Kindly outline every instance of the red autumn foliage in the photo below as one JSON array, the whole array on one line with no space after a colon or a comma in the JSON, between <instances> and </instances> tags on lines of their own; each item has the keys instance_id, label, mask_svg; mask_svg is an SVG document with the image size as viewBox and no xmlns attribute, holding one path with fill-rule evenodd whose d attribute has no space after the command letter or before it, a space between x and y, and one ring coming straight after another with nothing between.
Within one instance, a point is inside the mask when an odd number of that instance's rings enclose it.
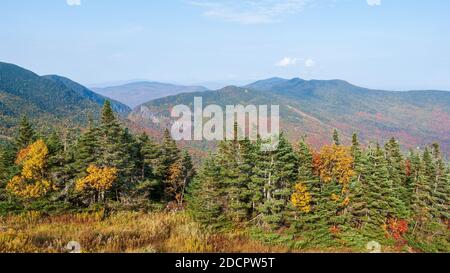
<instances>
[{"instance_id":1,"label":"red autumn foliage","mask_svg":"<svg viewBox=\"0 0 450 273\"><path fill-rule=\"evenodd\" d=\"M340 233L341 231L339 227L338 226L334 226L329 229L331 234L336 235Z\"/></svg>"},{"instance_id":2,"label":"red autumn foliage","mask_svg":"<svg viewBox=\"0 0 450 273\"><path fill-rule=\"evenodd\" d=\"M318 175L319 175L320 171L319 172L319 168L321 164L321 157L320 153L314 151L313 154L313 169L315 174Z\"/></svg>"},{"instance_id":3,"label":"red autumn foliage","mask_svg":"<svg viewBox=\"0 0 450 273\"><path fill-rule=\"evenodd\" d=\"M399 244L405 244L406 242L403 237L403 235L407 233L409 228L408 226L408 222L405 220L400 220L392 218L388 220L387 227L387 231L392 238Z\"/></svg>"}]
</instances>

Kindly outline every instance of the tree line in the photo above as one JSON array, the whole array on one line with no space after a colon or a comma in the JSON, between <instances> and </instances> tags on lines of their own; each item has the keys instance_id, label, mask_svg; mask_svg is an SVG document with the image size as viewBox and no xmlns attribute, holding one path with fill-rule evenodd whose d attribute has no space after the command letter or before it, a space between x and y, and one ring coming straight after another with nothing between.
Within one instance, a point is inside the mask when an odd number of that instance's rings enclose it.
<instances>
[{"instance_id":1,"label":"tree line","mask_svg":"<svg viewBox=\"0 0 450 273\"><path fill-rule=\"evenodd\" d=\"M294 147L281 133L277 149L272 151L263 150L268 141L242 139L226 140L219 143L217 151L206 158L196 172L187 151L179 149L167 129L160 143L144 134L134 135L116 118L109 102L105 102L99 122L89 119L89 124L84 131L61 134L39 135L27 119L23 116L15 140L0 146L0 214L40 209L45 211L79 209L95 207L115 207L136 210L162 208L173 210L186 210L196 221L214 229L233 228L255 228L269 234L288 234L311 246L328 245L353 237L362 241L390 239L400 245L413 242L422 248L432 242L433 250L448 250L450 168L443 158L438 143L421 150L412 150L405 156L402 152L398 141L392 138L383 146L375 142L363 147L354 133L351 147L343 145L336 130L333 135L333 143L315 151L304 138Z\"/></svg>"},{"instance_id":2,"label":"tree line","mask_svg":"<svg viewBox=\"0 0 450 273\"><path fill-rule=\"evenodd\" d=\"M295 238L300 238L310 246L327 245L345 237L351 241L362 237L361 242L367 243L369 239L380 240L391 240L400 245L405 245L408 240L413 240L418 247L434 242L434 247L448 251L448 241L450 181L450 167L444 162L438 143L419 151L411 150L407 156L402 155L398 141L392 137L383 147L379 144L373 143L364 148L360 145L357 134L353 134L352 146L343 146L339 139L339 135L336 130L333 135L333 145L326 145L316 152L303 138L295 149L281 134L277 151L265 151L261 148L263 140L252 142L246 139L225 141L220 144L217 152L206 159L189 188L188 209L196 220L214 228L222 228L228 226L251 226L274 232L285 230Z\"/></svg>"},{"instance_id":3,"label":"tree line","mask_svg":"<svg viewBox=\"0 0 450 273\"><path fill-rule=\"evenodd\" d=\"M3 212L32 208L36 205L50 207L60 205L76 208L84 208L99 204L119 204L123 207L127 206L141 208L156 203L168 204L174 208L182 208L186 187L194 175L194 170L191 158L187 152L179 149L167 130L160 144L145 134L137 135L131 134L128 129L121 125L111 108L111 104L107 101L104 106L100 120L96 122L90 118L88 127L82 132L62 136L56 132L46 136L38 135L26 117L22 118L17 135L13 141L2 146L0 152L0 202Z\"/></svg>"}]
</instances>

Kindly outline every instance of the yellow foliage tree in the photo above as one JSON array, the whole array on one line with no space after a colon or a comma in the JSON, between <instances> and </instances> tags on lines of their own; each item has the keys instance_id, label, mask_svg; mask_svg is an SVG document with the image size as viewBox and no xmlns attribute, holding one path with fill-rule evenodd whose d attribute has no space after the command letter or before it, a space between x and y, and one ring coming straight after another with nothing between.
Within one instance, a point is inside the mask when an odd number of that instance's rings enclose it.
<instances>
[{"instance_id":1,"label":"yellow foliage tree","mask_svg":"<svg viewBox=\"0 0 450 273\"><path fill-rule=\"evenodd\" d=\"M302 212L307 213L311 212L311 196L306 186L302 183L299 183L295 185L295 187L294 192L291 197L291 201L294 206Z\"/></svg>"},{"instance_id":2,"label":"yellow foliage tree","mask_svg":"<svg viewBox=\"0 0 450 273\"><path fill-rule=\"evenodd\" d=\"M110 189L113 185L117 178L118 171L117 168L112 168L108 167L100 168L94 165L90 165L87 170L88 175L85 177L76 181L75 187L76 191L80 192L88 190L93 190L97 192L102 200L104 199L104 192Z\"/></svg>"},{"instance_id":3,"label":"yellow foliage tree","mask_svg":"<svg viewBox=\"0 0 450 273\"><path fill-rule=\"evenodd\" d=\"M185 185L185 178L183 174L183 166L181 160L179 160L173 164L172 165L169 169L169 176L167 181L166 182L166 187L165 191L169 196L174 198L178 204L182 204L183 202L183 193L182 189Z\"/></svg>"},{"instance_id":4,"label":"yellow foliage tree","mask_svg":"<svg viewBox=\"0 0 450 273\"><path fill-rule=\"evenodd\" d=\"M38 198L55 189L52 183L45 178L46 175L45 170L49 151L43 140L39 140L18 152L15 164L22 167L20 175L15 176L8 182L7 187L8 191L19 197L26 198Z\"/></svg>"},{"instance_id":5,"label":"yellow foliage tree","mask_svg":"<svg viewBox=\"0 0 450 273\"><path fill-rule=\"evenodd\" d=\"M334 145L328 145L321 148L317 159L315 161L315 169L318 174L322 180L327 183L331 182L334 179L339 183L345 186L350 182L355 173L353 169L353 158L351 154L351 150L349 147Z\"/></svg>"}]
</instances>

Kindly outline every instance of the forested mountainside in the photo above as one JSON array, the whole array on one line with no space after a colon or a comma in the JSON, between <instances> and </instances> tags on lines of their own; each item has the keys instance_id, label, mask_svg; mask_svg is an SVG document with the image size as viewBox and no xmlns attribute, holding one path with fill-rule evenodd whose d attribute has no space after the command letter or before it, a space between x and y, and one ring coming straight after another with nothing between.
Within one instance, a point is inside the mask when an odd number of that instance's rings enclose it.
<instances>
[{"instance_id":1,"label":"forested mountainside","mask_svg":"<svg viewBox=\"0 0 450 273\"><path fill-rule=\"evenodd\" d=\"M307 81L299 79L286 80L277 78L256 82L245 87L235 87L231 86L217 91L212 91L181 94L151 101L136 108L129 118L149 128L166 127L169 121L171 107L178 104L184 104L192 106L195 96L202 96L204 104L233 105L239 104L274 105L280 105L281 128L292 141L300 136L307 135L310 143L316 148L328 143L330 133L336 128L341 132L343 142L350 143L352 132L359 132L363 144L378 140L386 141L391 137L399 138L404 149L422 147L432 142L440 142L446 156L450 156L450 92L429 90L401 92L374 90L358 87L341 80L321 81Z\"/></svg>"},{"instance_id":2,"label":"forested mountainside","mask_svg":"<svg viewBox=\"0 0 450 273\"><path fill-rule=\"evenodd\" d=\"M102 106L106 100L109 100L114 111L125 118L131 111L131 108L126 105L122 103L98 94L84 86L65 77L60 76L56 75L47 75L42 77L55 81L53 82L59 83L68 88L80 94L81 96L97 103L97 104Z\"/></svg>"},{"instance_id":3,"label":"forested mountainside","mask_svg":"<svg viewBox=\"0 0 450 273\"><path fill-rule=\"evenodd\" d=\"M4 137L11 136L19 122L21 116L26 115L36 124L36 127L46 130L54 127L71 125L87 125L88 115L98 116L105 99L80 85L68 79L57 76L46 76L42 77L30 71L15 65L6 63L0 63L0 134ZM113 108L126 116L130 109L121 103L113 102Z\"/></svg>"}]
</instances>

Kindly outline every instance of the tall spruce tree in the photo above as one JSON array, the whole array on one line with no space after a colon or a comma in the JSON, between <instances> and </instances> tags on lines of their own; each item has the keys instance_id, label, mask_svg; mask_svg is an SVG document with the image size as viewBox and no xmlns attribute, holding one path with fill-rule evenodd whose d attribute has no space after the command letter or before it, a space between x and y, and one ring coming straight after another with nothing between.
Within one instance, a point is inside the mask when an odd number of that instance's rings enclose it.
<instances>
[{"instance_id":1,"label":"tall spruce tree","mask_svg":"<svg viewBox=\"0 0 450 273\"><path fill-rule=\"evenodd\" d=\"M341 145L339 133L337 129L334 129L333 134L333 140L334 144L338 146Z\"/></svg>"},{"instance_id":2,"label":"tall spruce tree","mask_svg":"<svg viewBox=\"0 0 450 273\"><path fill-rule=\"evenodd\" d=\"M33 128L28 119L27 116L23 116L20 122L19 126L18 133L15 139L15 143L18 150L22 149L33 143L36 139L36 133Z\"/></svg>"},{"instance_id":3,"label":"tall spruce tree","mask_svg":"<svg viewBox=\"0 0 450 273\"><path fill-rule=\"evenodd\" d=\"M393 209L391 206L393 202L392 198L393 194L392 182L389 177L389 172L383 151L379 145L377 145L376 149L371 149L369 152L368 164L366 173L364 175L364 182L367 186L366 195L367 193L367 221L364 227L368 234L374 237L381 237L385 235L382 228L390 215L394 213Z\"/></svg>"},{"instance_id":4,"label":"tall spruce tree","mask_svg":"<svg viewBox=\"0 0 450 273\"><path fill-rule=\"evenodd\" d=\"M270 155L270 164L269 168L270 172L265 185L266 196L264 204L259 208L263 216L263 220L266 225L272 228L277 228L286 223L289 220L287 208L290 203L290 199L295 185L298 181L298 159L292 147L283 134L279 136L278 148Z\"/></svg>"},{"instance_id":5,"label":"tall spruce tree","mask_svg":"<svg viewBox=\"0 0 450 273\"><path fill-rule=\"evenodd\" d=\"M367 175L366 168L368 164L368 159L367 154L362 151L358 138L358 136L355 132L352 137L352 145L351 150L354 162L355 175L351 182L349 187L350 195L349 211L351 212L350 226L357 228L361 228L363 224L367 221L367 199L366 197L367 185L363 183L367 181L366 177Z\"/></svg>"},{"instance_id":6,"label":"tall spruce tree","mask_svg":"<svg viewBox=\"0 0 450 273\"><path fill-rule=\"evenodd\" d=\"M124 129L119 123L112 109L109 101L105 101L102 111L101 122L99 128L99 137L98 139L99 155L95 162L98 167L104 168L106 167L118 169L118 179L108 193L110 198L118 199L124 197L132 185L133 179L129 171L133 169L133 164L129 148L129 144L131 137L127 129Z\"/></svg>"},{"instance_id":7,"label":"tall spruce tree","mask_svg":"<svg viewBox=\"0 0 450 273\"><path fill-rule=\"evenodd\" d=\"M224 185L221 173L221 168L214 157L208 157L205 161L202 167L192 183L189 185L187 198L188 204L188 210L195 220L202 224L215 228L223 227L227 222L224 215L225 203L225 198L226 194L223 189Z\"/></svg>"},{"instance_id":8,"label":"tall spruce tree","mask_svg":"<svg viewBox=\"0 0 450 273\"><path fill-rule=\"evenodd\" d=\"M158 162L155 167L155 172L162 181L162 188L158 189L163 191L161 192L165 192L164 188L167 183L169 183L170 176L171 172L170 168L180 159L181 154L174 139L172 138L168 129L164 131L163 141L160 149L159 158ZM171 198L165 194L165 199L168 200Z\"/></svg>"},{"instance_id":9,"label":"tall spruce tree","mask_svg":"<svg viewBox=\"0 0 450 273\"><path fill-rule=\"evenodd\" d=\"M408 205L408 192L407 188L406 165L405 160L401 152L399 142L395 138L391 138L385 145L385 151L390 181L392 181L392 187L394 196L395 195L393 204L391 204L394 208L395 212L395 216L399 218L405 219L409 216Z\"/></svg>"},{"instance_id":10,"label":"tall spruce tree","mask_svg":"<svg viewBox=\"0 0 450 273\"><path fill-rule=\"evenodd\" d=\"M295 218L291 221L297 231L301 232L308 232L315 231L321 228L320 217L318 210L319 208L319 202L321 191L321 185L320 180L314 173L313 158L313 154L312 150L306 142L304 138L299 142L297 154L298 162L298 182L303 184L306 186L307 190L311 197L310 208L311 206L311 211L308 213L304 213L300 215L295 214Z\"/></svg>"},{"instance_id":11,"label":"tall spruce tree","mask_svg":"<svg viewBox=\"0 0 450 273\"><path fill-rule=\"evenodd\" d=\"M100 157L100 131L98 127L96 127L92 119L89 119L89 125L87 129L78 139L74 148L74 169L79 173L75 176L83 177L86 175L86 171L89 165L95 164Z\"/></svg>"}]
</instances>

